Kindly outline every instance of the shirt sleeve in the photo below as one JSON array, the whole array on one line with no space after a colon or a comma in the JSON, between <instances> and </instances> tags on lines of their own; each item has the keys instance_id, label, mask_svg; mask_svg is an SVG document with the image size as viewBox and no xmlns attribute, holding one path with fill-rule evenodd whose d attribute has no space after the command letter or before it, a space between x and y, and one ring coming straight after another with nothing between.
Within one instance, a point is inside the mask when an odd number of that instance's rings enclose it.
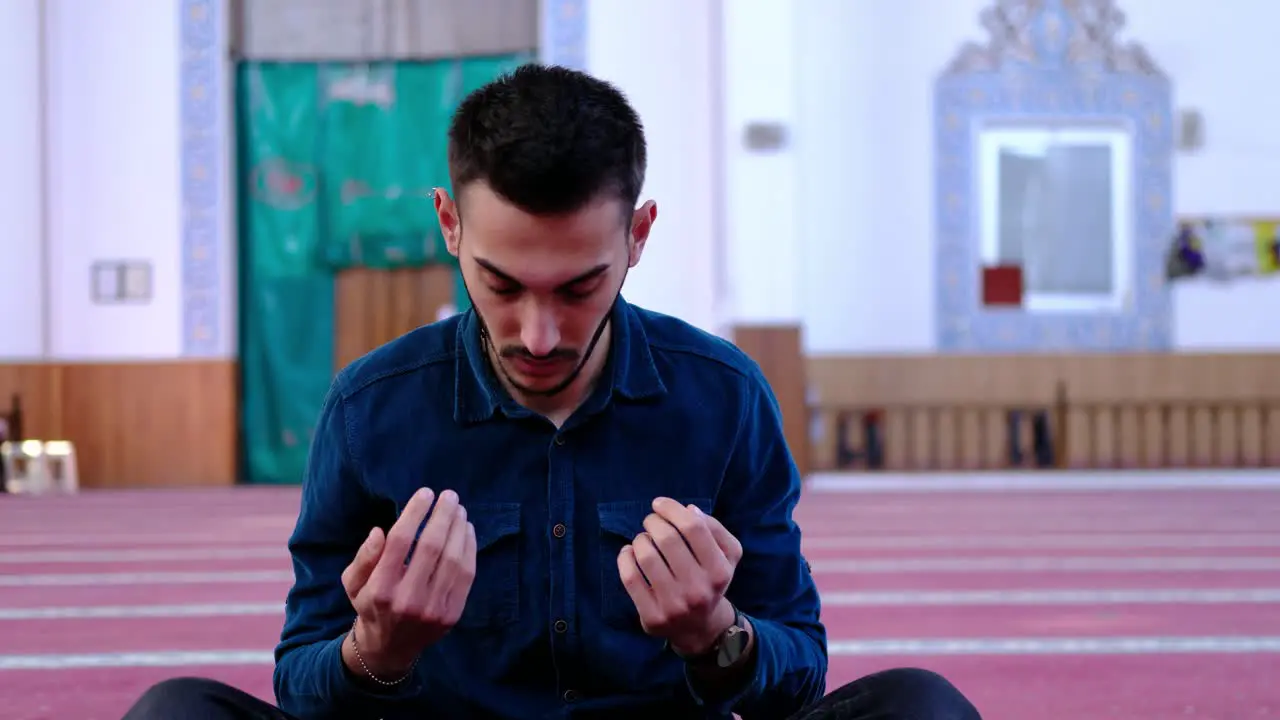
<instances>
[{"instance_id":1,"label":"shirt sleeve","mask_svg":"<svg viewBox=\"0 0 1280 720\"><path fill-rule=\"evenodd\" d=\"M749 620L755 630L754 666L740 692L712 703L722 712L732 711L744 719L787 717L819 700L825 693L828 663L826 630L820 620L820 599L806 559L802 555L800 529L792 517L801 493L801 477L784 437L779 407L770 387L758 370L748 377L747 397L738 438L714 514L742 544L743 555L726 595ZM698 701L707 704L691 681L690 687Z\"/></svg>"},{"instance_id":2,"label":"shirt sleeve","mask_svg":"<svg viewBox=\"0 0 1280 720\"><path fill-rule=\"evenodd\" d=\"M421 687L420 665L411 679L382 691L372 690L347 667L341 657L341 645L356 616L342 584L341 575L375 524L386 529L394 518L394 507L381 505L363 486L351 448L351 427L339 380L335 382L323 404L306 465L299 514L289 545L295 578L286 600L284 628L275 651L274 689L278 706L290 715L312 719L379 717L408 701Z\"/></svg>"}]
</instances>

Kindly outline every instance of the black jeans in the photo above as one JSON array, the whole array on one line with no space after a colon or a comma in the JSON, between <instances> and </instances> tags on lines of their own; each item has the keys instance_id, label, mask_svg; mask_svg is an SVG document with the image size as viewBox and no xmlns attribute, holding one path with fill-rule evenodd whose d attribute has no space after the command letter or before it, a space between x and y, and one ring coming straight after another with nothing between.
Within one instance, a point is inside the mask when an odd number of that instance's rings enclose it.
<instances>
[{"instance_id":1,"label":"black jeans","mask_svg":"<svg viewBox=\"0 0 1280 720\"><path fill-rule=\"evenodd\" d=\"M943 677L930 671L911 668L900 668L869 675L830 692L819 702L795 715L788 720L981 720L980 714L968 699ZM176 678L161 682L149 689L122 720L294 720L291 716L248 694L219 682L198 678Z\"/></svg>"}]
</instances>

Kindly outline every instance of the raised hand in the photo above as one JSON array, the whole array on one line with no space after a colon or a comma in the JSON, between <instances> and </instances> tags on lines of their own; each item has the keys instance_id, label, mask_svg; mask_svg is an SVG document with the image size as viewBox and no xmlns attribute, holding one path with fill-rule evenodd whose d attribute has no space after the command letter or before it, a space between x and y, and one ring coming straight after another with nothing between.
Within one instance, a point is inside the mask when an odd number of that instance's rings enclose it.
<instances>
[{"instance_id":1,"label":"raised hand","mask_svg":"<svg viewBox=\"0 0 1280 720\"><path fill-rule=\"evenodd\" d=\"M400 680L411 668L417 657L428 647L440 640L460 619L476 570L476 536L456 493L448 490L442 492L415 546L413 540L434 499L432 491L424 488L415 494L384 539L381 529L375 527L342 576L342 582L358 618L342 647L344 661L352 671L386 684Z\"/></svg>"},{"instance_id":2,"label":"raised hand","mask_svg":"<svg viewBox=\"0 0 1280 720\"><path fill-rule=\"evenodd\" d=\"M637 609L643 629L650 635L665 638L677 652L686 655L701 653L714 643L719 634L734 622L734 610L724 597L742 553L742 545L719 522L693 505L683 506L669 497L653 500L653 511L644 521L644 531L620 551L617 559L620 578Z\"/></svg>"}]
</instances>

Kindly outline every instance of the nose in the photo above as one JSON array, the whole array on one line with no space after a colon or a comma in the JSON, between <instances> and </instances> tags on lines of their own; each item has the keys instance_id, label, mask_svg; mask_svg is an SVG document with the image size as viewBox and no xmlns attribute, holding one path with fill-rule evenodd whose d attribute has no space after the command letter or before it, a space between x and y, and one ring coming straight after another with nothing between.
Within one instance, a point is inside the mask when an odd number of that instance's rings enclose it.
<instances>
[{"instance_id":1,"label":"nose","mask_svg":"<svg viewBox=\"0 0 1280 720\"><path fill-rule=\"evenodd\" d=\"M525 348L535 356L543 356L552 352L557 346L560 340L560 336L555 315L552 311L536 302L529 302L524 311L522 321L521 340Z\"/></svg>"}]
</instances>

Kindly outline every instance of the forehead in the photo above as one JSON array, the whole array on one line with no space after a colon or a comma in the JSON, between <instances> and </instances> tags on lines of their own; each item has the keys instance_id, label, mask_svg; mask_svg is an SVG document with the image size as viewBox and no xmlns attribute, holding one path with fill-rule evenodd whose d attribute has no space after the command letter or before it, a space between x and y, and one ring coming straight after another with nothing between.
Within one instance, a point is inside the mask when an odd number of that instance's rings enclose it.
<instances>
[{"instance_id":1,"label":"forehead","mask_svg":"<svg viewBox=\"0 0 1280 720\"><path fill-rule=\"evenodd\" d=\"M459 202L462 224L463 246L474 256L497 265L505 272L530 284L545 282L554 283L626 254L627 221L619 200L608 197L595 201L571 213L549 216L530 214L509 203L480 184L466 188Z\"/></svg>"}]
</instances>

